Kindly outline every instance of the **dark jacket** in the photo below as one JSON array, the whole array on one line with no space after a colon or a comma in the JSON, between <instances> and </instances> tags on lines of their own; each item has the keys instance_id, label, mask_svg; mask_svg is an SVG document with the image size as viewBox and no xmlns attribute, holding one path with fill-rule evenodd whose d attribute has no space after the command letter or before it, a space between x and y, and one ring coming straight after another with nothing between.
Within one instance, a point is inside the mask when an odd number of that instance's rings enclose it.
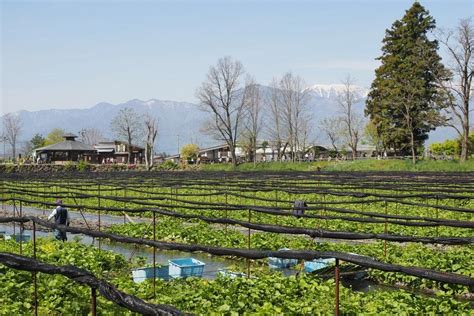
<instances>
[{"instance_id":1,"label":"dark jacket","mask_svg":"<svg viewBox=\"0 0 474 316\"><path fill-rule=\"evenodd\" d=\"M68 211L65 207L59 206L58 206L56 210L56 213L54 217L55 219L55 224L60 225L66 225L67 223L68 215Z\"/></svg>"}]
</instances>

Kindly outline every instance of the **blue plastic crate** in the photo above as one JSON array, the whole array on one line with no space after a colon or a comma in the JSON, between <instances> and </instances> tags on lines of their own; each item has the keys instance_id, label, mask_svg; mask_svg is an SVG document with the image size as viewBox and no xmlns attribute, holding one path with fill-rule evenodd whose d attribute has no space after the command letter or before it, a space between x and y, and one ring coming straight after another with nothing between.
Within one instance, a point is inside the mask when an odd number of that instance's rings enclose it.
<instances>
[{"instance_id":1,"label":"blue plastic crate","mask_svg":"<svg viewBox=\"0 0 474 316\"><path fill-rule=\"evenodd\" d=\"M149 278L153 278L153 267L147 267L145 268L139 268L132 270L132 274L134 282L139 283ZM163 266L157 267L156 266L155 273L156 278L164 279L165 280L169 280L170 276L169 275L169 268L168 264Z\"/></svg>"},{"instance_id":2,"label":"blue plastic crate","mask_svg":"<svg viewBox=\"0 0 474 316\"><path fill-rule=\"evenodd\" d=\"M327 267L335 263L335 259L333 258L329 258L325 259L317 259L310 261L305 261L304 264L304 268L305 272L310 273Z\"/></svg>"},{"instance_id":3,"label":"blue plastic crate","mask_svg":"<svg viewBox=\"0 0 474 316\"><path fill-rule=\"evenodd\" d=\"M193 258L182 258L180 259L173 259L169 260L169 273L170 277L175 278L183 278L193 276L201 277L203 273L204 269L205 263Z\"/></svg>"},{"instance_id":4,"label":"blue plastic crate","mask_svg":"<svg viewBox=\"0 0 474 316\"><path fill-rule=\"evenodd\" d=\"M298 260L296 259L288 259L272 257L269 257L268 260L269 267L275 269L280 269L289 268L294 266L298 264ZM277 251L287 251L291 249L286 248L282 248L284 249L280 249Z\"/></svg>"}]
</instances>

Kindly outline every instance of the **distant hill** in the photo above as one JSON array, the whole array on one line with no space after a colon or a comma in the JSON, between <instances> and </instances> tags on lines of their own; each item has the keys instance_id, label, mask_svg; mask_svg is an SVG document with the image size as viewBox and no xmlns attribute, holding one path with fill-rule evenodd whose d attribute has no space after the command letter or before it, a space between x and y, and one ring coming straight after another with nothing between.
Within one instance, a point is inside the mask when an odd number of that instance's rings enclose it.
<instances>
[{"instance_id":1,"label":"distant hill","mask_svg":"<svg viewBox=\"0 0 474 316\"><path fill-rule=\"evenodd\" d=\"M202 147L214 145L219 142L200 132L206 118L206 114L200 111L197 104L185 102L166 101L155 99L145 101L135 99L118 104L99 103L90 108L80 109L67 109L61 110L55 109L36 111L21 111L17 112L23 122L23 128L20 140L26 141L32 138L34 134L39 133L45 136L54 128L61 128L68 132L77 133L84 128L96 128L102 131L105 137L113 139L114 137L109 125L112 119L122 108L131 107L140 113L149 112L158 118L159 132L156 151L172 154L176 153L178 149L178 140L181 145L192 142ZM308 105L313 119L311 139L320 142L326 142L325 138L318 135L318 121L324 118L338 115L337 96L342 92L342 85L315 85L308 88L309 92ZM453 130L444 128L433 132L430 136L430 142L442 140L456 136ZM356 110L363 114L365 98L368 90L361 87L355 87L355 91L359 96L361 101L354 106ZM260 86L263 95L268 95L271 88L266 86ZM261 139L267 138L263 133Z\"/></svg>"},{"instance_id":2,"label":"distant hill","mask_svg":"<svg viewBox=\"0 0 474 316\"><path fill-rule=\"evenodd\" d=\"M158 119L159 131L156 150L160 152L165 151L169 153L175 153L178 149L178 134L181 145L184 143L194 141L204 145L210 145L210 139L204 135L201 135L199 131L203 123L204 115L198 108L196 104L182 102L164 101L153 99L145 101L134 99L123 103L115 105L108 103L100 103L90 108L83 109L45 110L32 112L28 111L18 111L23 124L21 140L27 140L32 138L34 134L39 133L45 136L54 128L61 128L68 132L77 133L84 128L96 128L102 131L105 137L113 140L114 136L110 126L111 121L121 109L128 107L132 108L140 113L149 112Z\"/></svg>"}]
</instances>

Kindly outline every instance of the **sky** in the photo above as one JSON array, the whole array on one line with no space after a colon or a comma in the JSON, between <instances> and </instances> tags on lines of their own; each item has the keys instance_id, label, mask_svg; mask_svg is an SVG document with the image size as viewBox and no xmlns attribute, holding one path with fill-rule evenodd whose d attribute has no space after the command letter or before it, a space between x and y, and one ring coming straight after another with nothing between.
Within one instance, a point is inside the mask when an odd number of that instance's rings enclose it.
<instances>
[{"instance_id":1,"label":"sky","mask_svg":"<svg viewBox=\"0 0 474 316\"><path fill-rule=\"evenodd\" d=\"M88 108L100 102L122 103L134 98L196 102L195 91L204 79L209 67L221 57L229 55L243 63L247 72L262 84L268 84L272 79L290 71L303 77L308 85L339 83L349 74L362 86L370 87L385 31L396 19L400 19L413 2L404 0L266 1L122 1L110 0L42 1L0 0L0 62L1 114L22 110ZM436 20L438 28L454 28L460 19L474 15L474 1L454 0L420 1Z\"/></svg>"}]
</instances>

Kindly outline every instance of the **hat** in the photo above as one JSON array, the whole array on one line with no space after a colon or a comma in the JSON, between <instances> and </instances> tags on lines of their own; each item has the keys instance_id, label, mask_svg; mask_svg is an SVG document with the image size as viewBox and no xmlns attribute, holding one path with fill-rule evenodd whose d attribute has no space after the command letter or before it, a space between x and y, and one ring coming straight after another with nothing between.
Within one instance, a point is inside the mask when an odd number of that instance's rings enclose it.
<instances>
[{"instance_id":1,"label":"hat","mask_svg":"<svg viewBox=\"0 0 474 316\"><path fill-rule=\"evenodd\" d=\"M56 201L56 205L62 205L62 200L58 198Z\"/></svg>"}]
</instances>

